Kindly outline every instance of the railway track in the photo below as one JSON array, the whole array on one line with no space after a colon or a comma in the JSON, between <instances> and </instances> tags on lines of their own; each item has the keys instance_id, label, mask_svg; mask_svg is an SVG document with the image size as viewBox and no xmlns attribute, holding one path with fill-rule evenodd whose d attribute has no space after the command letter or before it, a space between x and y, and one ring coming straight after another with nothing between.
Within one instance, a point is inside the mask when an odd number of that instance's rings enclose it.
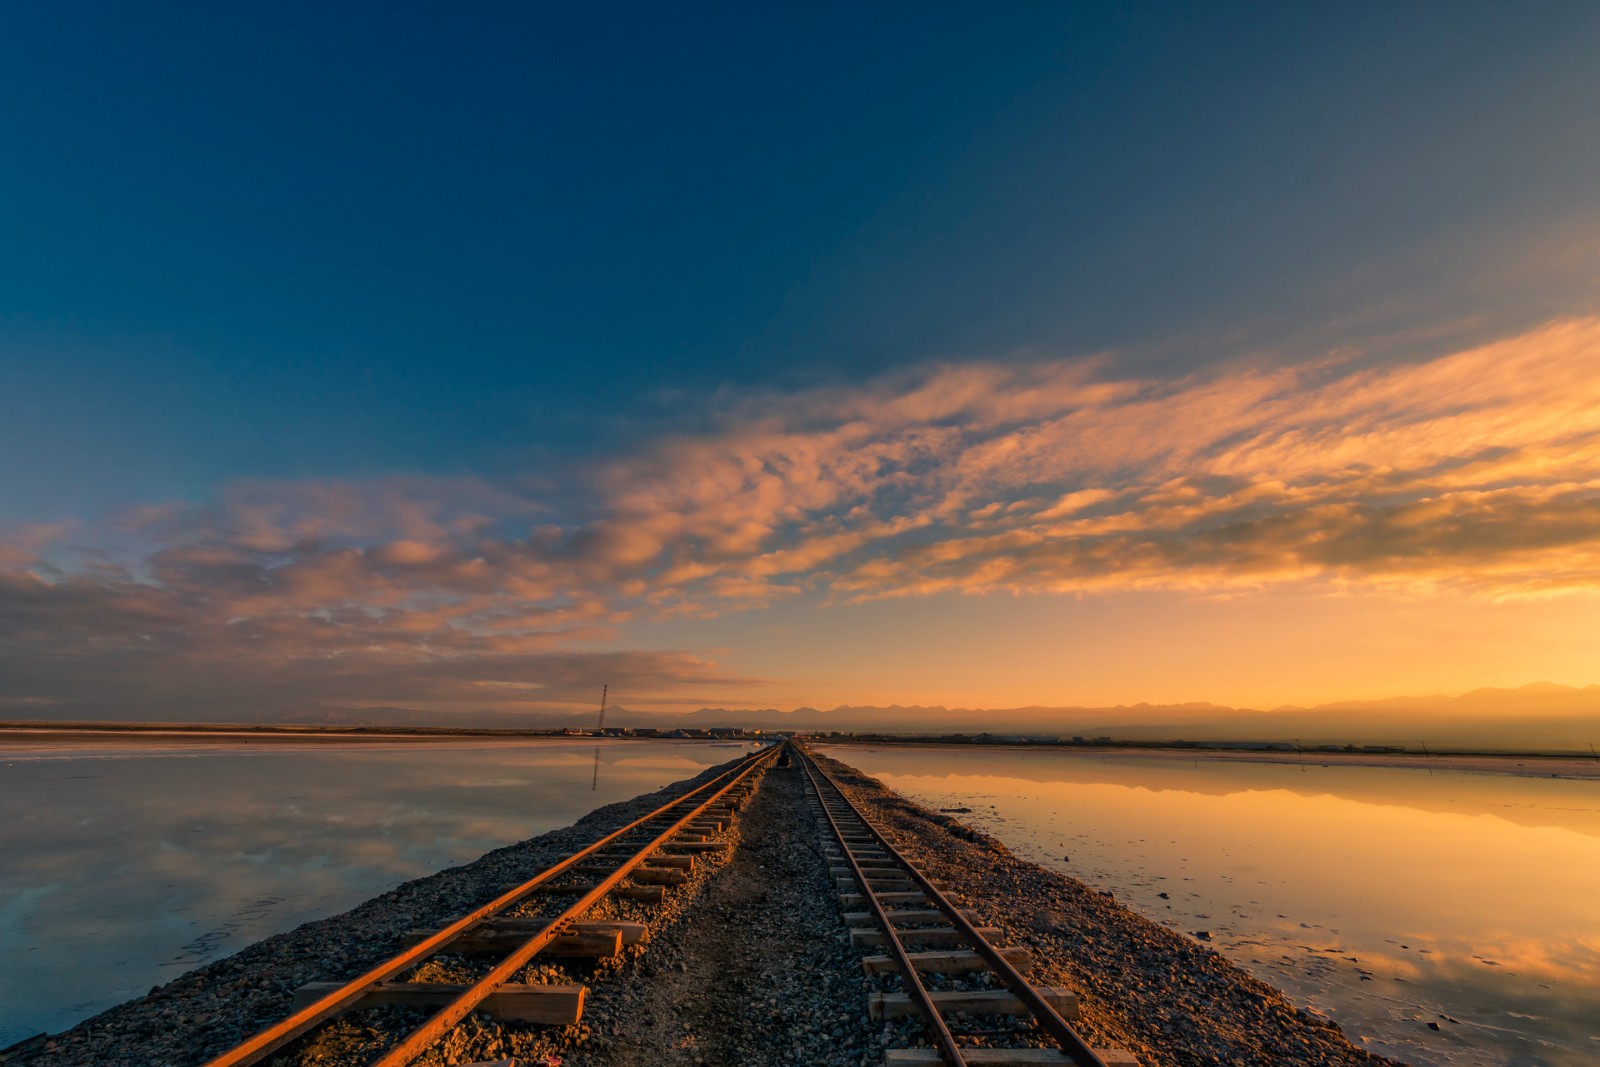
<instances>
[{"instance_id":1,"label":"railway track","mask_svg":"<svg viewBox=\"0 0 1600 1067\"><path fill-rule=\"evenodd\" d=\"M750 755L733 768L552 865L439 931L418 931L413 945L347 983L316 983L300 989L293 1014L208 1062L205 1067L239 1067L260 1063L348 1012L391 1003L432 1010L431 1014L370 1061L370 1067L402 1067L414 1061L474 1012L483 1011L504 1021L544 1024L576 1023L581 1014L585 992L582 985L518 984L511 981L539 955L606 957L648 936L643 924L612 921L584 921L583 916L608 896L648 903L661 901L668 887L687 881L697 853L726 849L727 842L714 839L746 799L779 749L775 746ZM408 980L418 968L445 954L473 956L482 962L471 982L442 983Z\"/></svg>"},{"instance_id":2,"label":"railway track","mask_svg":"<svg viewBox=\"0 0 1600 1067\"><path fill-rule=\"evenodd\" d=\"M1123 1050L1091 1048L1067 1020L1078 1015L1077 1000L1069 990L1037 987L1025 977L1033 962L1027 950L996 945L1000 931L983 926L977 914L952 902L942 885L925 876L801 746L791 746L812 787L819 824L832 841L825 845L854 944L863 949L884 948L862 959L866 974L898 975L902 991L871 993L868 1013L877 1020L919 1016L928 1046L886 1050L885 1067L918 1067L941 1064L957 1067L1037 1067L1055 1064L1082 1067L1137 1067L1137 1061Z\"/></svg>"}]
</instances>

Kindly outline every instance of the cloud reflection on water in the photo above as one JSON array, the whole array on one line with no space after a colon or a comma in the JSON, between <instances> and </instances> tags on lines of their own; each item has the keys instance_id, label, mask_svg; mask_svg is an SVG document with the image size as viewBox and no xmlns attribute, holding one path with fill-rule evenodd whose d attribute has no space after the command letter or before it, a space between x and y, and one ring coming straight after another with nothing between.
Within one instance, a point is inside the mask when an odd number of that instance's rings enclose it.
<instances>
[{"instance_id":1,"label":"cloud reflection on water","mask_svg":"<svg viewBox=\"0 0 1600 1067\"><path fill-rule=\"evenodd\" d=\"M0 749L0 804L11 813L0 857L0 1047L40 1030L55 1031L206 961L298 924L354 905L401 882L573 821L594 807L650 790L728 758L727 750L665 742L609 742L604 746L597 790L591 791L594 743L518 742L380 745L143 747L113 743L89 749Z\"/></svg>"}]
</instances>

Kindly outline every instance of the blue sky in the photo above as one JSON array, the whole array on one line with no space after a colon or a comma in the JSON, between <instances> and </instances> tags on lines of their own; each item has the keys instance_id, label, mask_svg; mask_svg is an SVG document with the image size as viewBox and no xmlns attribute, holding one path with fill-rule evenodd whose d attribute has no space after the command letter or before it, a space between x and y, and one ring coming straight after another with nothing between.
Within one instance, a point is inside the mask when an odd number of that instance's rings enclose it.
<instances>
[{"instance_id":1,"label":"blue sky","mask_svg":"<svg viewBox=\"0 0 1600 1067\"><path fill-rule=\"evenodd\" d=\"M396 514L437 508L482 519L471 534L501 545L611 546L629 500L662 454L764 455L750 428L782 426L790 442L872 401L901 411L928 381L973 370L994 390L1078 389L1071 367L1197 408L1205 375L1241 382L1281 370L1307 396L1341 376L1417 368L1515 338L1552 343L1551 324L1592 317L1600 265L1600 14L1591 5L930 5L654 6L17 5L0 18L0 456L0 517L18 566L56 590L106 565L143 589L173 548L245 551L269 583L296 553L369 552L404 538L487 559L447 522L407 537ZM596 596L591 630L536 630L565 654L633 654L663 644L741 678L738 662L766 664L750 700L804 698L808 676L770 649L693 629L734 609L770 622L805 605L817 635L842 626L838 574L798 566L787 592L697 594L687 615L663 614L661 576L812 544L823 522L869 538L858 518L937 517L887 534L874 558L886 575L929 543L969 542L978 527L916 504L921 476L957 454L933 451L873 488L866 512L852 487L803 512L749 519L748 538L651 542L629 576L584 572L540 610ZM1084 490L1126 490L1151 457L1118 451L990 482L996 504ZM1150 591L1135 582L1085 591L1047 567L1036 584L1011 574L1004 587L1067 630ZM328 518L333 483L369 521L325 524L294 542L240 538L239 507ZM349 589L283 611L313 622L344 610L418 613L461 589L436 577L380 609ZM926 426L962 424L987 443L1075 409L1083 398L1009 415L945 407ZM931 611L990 585L921 588L904 574L869 594ZM1304 565L1292 581L1376 581L1361 553L1357 575L1346 558ZM1555 433L1513 444L1578 464L1564 480L1586 503L1587 469ZM1560 580L1562 625L1593 612L1586 572ZM1164 618L1186 617L1210 580L1163 583ZM1378 669L1359 657L1320 668L1315 693ZM1483 426L1425 463L1464 462L1486 448ZM1589 341L1577 340L1554 370L1584 380ZM974 678L962 687L972 701L1021 695ZM1404 679L1449 687L1450 657ZM1072 702L1070 687L1039 678L1035 702ZM1472 491L1532 485L1502 471ZM1561 375L1527 404L1564 394ZM150 531L156 511L189 519ZM1362 463L1389 462L1385 436ZM1276 468L1228 475L1281 481ZM847 699L842 676L817 687Z\"/></svg>"}]
</instances>

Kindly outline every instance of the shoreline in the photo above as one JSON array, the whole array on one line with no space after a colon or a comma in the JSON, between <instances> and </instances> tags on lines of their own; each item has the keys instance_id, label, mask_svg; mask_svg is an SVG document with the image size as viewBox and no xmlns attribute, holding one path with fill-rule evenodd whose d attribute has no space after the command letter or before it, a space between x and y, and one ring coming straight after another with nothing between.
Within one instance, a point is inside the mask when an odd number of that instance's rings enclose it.
<instances>
[{"instance_id":1,"label":"shoreline","mask_svg":"<svg viewBox=\"0 0 1600 1067\"><path fill-rule=\"evenodd\" d=\"M817 743L833 746L892 746L935 750L947 748L1028 752L1057 752L1096 759L1139 757L1186 762L1197 760L1307 766L1370 767L1600 780L1600 757L1568 753L1454 750L1384 752L1262 749L1254 747L1227 747L1227 742L1200 746L1185 742L1042 743L947 740L925 736L864 734L841 736L805 734ZM555 740L586 743L634 740L747 743L778 738L777 734L730 737L679 738L644 735L563 734L554 730L423 727L334 727L226 724L87 723L0 722L0 753L7 744L91 744L114 740L130 744L195 744L237 742L287 744L351 743L446 743L454 741Z\"/></svg>"},{"instance_id":2,"label":"shoreline","mask_svg":"<svg viewBox=\"0 0 1600 1067\"><path fill-rule=\"evenodd\" d=\"M1101 760L1142 758L1175 762L1263 763L1288 766L1384 768L1600 781L1600 758L1531 753L1407 752L1379 753L1364 752L1282 751L1148 744L1047 744L944 741L913 737L812 737L814 743L842 747L881 746L936 751L946 749L1062 754L1074 758ZM694 738L568 734L534 731L362 728L313 728L209 726L194 728L150 724L73 726L0 723L0 758L9 745L91 745L112 742L135 745L261 744L265 745L412 744L484 743L498 741L559 741L585 744L634 741L749 744L774 737Z\"/></svg>"},{"instance_id":3,"label":"shoreline","mask_svg":"<svg viewBox=\"0 0 1600 1067\"><path fill-rule=\"evenodd\" d=\"M239 740L308 742L325 741L409 741L566 739L588 741L611 740L675 740L671 738L572 734L562 734L554 730L514 730L455 728L269 726L230 724L116 724L104 723L64 724L0 722L0 742L45 739L67 743L86 743L113 739L133 743L152 740Z\"/></svg>"},{"instance_id":4,"label":"shoreline","mask_svg":"<svg viewBox=\"0 0 1600 1067\"><path fill-rule=\"evenodd\" d=\"M902 739L829 738L817 738L817 743L832 747L874 747L915 748L934 751L951 748L982 751L1049 752L1085 759L1128 758L1162 759L1175 763L1209 762L1262 763L1288 766L1361 767L1510 775L1524 777L1600 780L1600 760L1584 757L1518 753L1436 753L1292 752L1143 745L1098 744L1093 746L933 742Z\"/></svg>"}]
</instances>

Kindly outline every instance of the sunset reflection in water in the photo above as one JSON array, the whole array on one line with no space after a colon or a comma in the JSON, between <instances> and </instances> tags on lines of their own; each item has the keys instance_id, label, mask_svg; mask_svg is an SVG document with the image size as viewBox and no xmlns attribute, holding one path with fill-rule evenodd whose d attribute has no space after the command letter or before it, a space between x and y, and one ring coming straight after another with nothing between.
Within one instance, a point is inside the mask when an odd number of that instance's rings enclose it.
<instances>
[{"instance_id":1,"label":"sunset reflection in water","mask_svg":"<svg viewBox=\"0 0 1600 1067\"><path fill-rule=\"evenodd\" d=\"M1208 931L1214 948L1296 997L1333 1015L1356 1042L1415 1064L1589 1064L1600 1052L1600 818L1600 783L1574 780L1387 767L1250 762L1172 754L850 746L830 753L932 807L973 807L961 818L993 834L1021 855L1108 890L1147 916L1188 935Z\"/></svg>"}]
</instances>

